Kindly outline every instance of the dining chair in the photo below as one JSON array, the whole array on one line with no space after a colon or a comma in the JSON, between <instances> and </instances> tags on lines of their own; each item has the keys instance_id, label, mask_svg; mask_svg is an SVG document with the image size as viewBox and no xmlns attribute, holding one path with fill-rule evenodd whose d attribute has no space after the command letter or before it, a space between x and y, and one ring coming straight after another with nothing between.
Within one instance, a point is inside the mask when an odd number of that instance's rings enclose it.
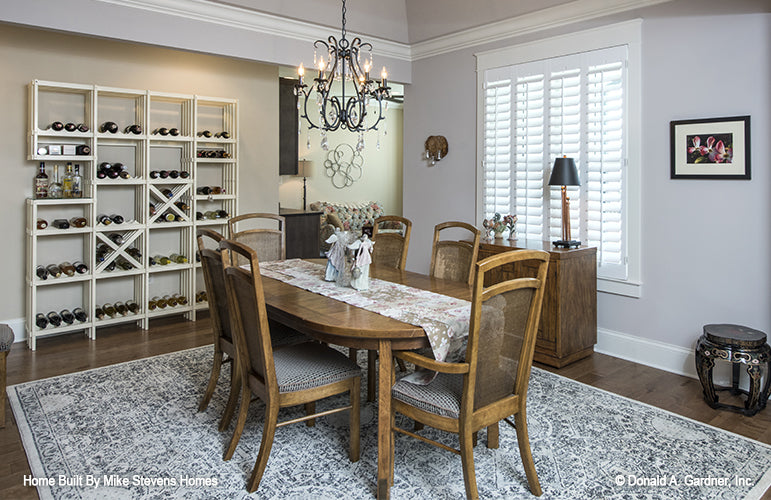
<instances>
[{"instance_id":1,"label":"dining chair","mask_svg":"<svg viewBox=\"0 0 771 500\"><path fill-rule=\"evenodd\" d=\"M285 218L280 215L268 213L248 213L232 217L228 221L228 234L230 240L245 244L256 251L260 261L284 260L286 256L285 227ZM237 256L239 266L248 264L242 257ZM248 224L248 228L243 227ZM238 228L235 226L240 223Z\"/></svg>"},{"instance_id":2,"label":"dining chair","mask_svg":"<svg viewBox=\"0 0 771 500\"><path fill-rule=\"evenodd\" d=\"M481 233L477 228L467 223L454 221L450 221L435 225L430 270L431 277L454 281L467 282L469 285L473 284L474 276L473 270L476 263ZM465 240L442 240L442 231L457 233L469 233L472 242Z\"/></svg>"},{"instance_id":3,"label":"dining chair","mask_svg":"<svg viewBox=\"0 0 771 500\"><path fill-rule=\"evenodd\" d=\"M477 431L487 427L487 448L499 448L499 422L503 420L515 427L520 454L531 493L539 497L542 493L530 448L526 417L526 399L547 272L549 253L537 250L520 250L497 254L475 264L468 342L464 362L455 363L441 362L410 351L397 352L395 356L438 373L428 385L417 385L404 380L397 381L392 388L392 437L399 432L461 455L466 495L470 500L478 498L473 455L473 447ZM460 451L396 426L395 413L400 413L422 424L459 435ZM485 276L515 261L528 269L528 276L514 278L485 287ZM394 459L392 454L391 458L392 478ZM514 422L508 419L513 414Z\"/></svg>"},{"instance_id":4,"label":"dining chair","mask_svg":"<svg viewBox=\"0 0 771 500\"><path fill-rule=\"evenodd\" d=\"M412 223L409 219L399 216L391 215L393 216L381 216L374 221L373 233L372 238L375 243L373 247L372 260L375 265L385 266L404 270L406 265L407 256L410 238ZM391 229L392 225L399 225L399 229ZM386 225L390 227L385 228Z\"/></svg>"},{"instance_id":5,"label":"dining chair","mask_svg":"<svg viewBox=\"0 0 771 500\"><path fill-rule=\"evenodd\" d=\"M300 422L335 413L349 411L350 439L349 458L353 463L360 459L360 390L361 368L341 353L323 344L311 342L290 346L274 351L271 345L268 319L257 255L254 250L238 242L223 240L220 244L225 271L231 315L233 319L237 361L236 366L244 383L235 431L225 457L226 461L231 457L245 424L252 394L265 402L265 417L258 456L247 486L249 492L256 492L267 464L277 427ZM304 405L307 411L318 400L348 392L351 399L348 405L279 422L279 408ZM232 264L234 255L243 257L249 264L243 268Z\"/></svg>"}]
</instances>

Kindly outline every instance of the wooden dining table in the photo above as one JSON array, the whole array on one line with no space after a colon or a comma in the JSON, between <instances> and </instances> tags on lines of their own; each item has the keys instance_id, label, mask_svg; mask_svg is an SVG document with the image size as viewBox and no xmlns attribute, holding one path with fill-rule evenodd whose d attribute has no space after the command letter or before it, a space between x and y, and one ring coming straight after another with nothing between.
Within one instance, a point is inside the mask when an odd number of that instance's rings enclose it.
<instances>
[{"instance_id":1,"label":"wooden dining table","mask_svg":"<svg viewBox=\"0 0 771 500\"><path fill-rule=\"evenodd\" d=\"M392 351L414 349L430 346L423 328L381 315L292 285L281 281L263 276L262 280L268 314L271 319L296 329L321 341L336 345L358 349L375 350L379 352L378 387L378 460L377 499L389 499L391 480L392 433L390 427L391 402L390 395L394 380ZM370 269L370 277L450 296L465 300L471 300L471 288L468 284L438 279L417 273L372 265ZM320 263L325 263L325 259L312 259Z\"/></svg>"}]
</instances>

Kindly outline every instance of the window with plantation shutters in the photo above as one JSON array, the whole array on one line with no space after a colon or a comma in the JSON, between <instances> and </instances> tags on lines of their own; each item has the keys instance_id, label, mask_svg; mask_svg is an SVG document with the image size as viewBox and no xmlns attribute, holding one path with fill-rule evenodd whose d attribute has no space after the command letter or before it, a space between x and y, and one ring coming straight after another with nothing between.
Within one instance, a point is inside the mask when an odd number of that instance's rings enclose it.
<instances>
[{"instance_id":1,"label":"window with plantation shutters","mask_svg":"<svg viewBox=\"0 0 771 500\"><path fill-rule=\"evenodd\" d=\"M625 201L628 132L626 108L627 46L618 46L585 52L484 70L483 160L482 165L484 180L482 191L484 218L492 217L494 213L517 215L517 237L532 240L555 240L560 238L561 228L560 188L549 186L548 181L555 158L566 156L574 158L582 185L568 188L573 237L597 249L598 277L623 280L627 278L627 263Z\"/></svg>"}]
</instances>

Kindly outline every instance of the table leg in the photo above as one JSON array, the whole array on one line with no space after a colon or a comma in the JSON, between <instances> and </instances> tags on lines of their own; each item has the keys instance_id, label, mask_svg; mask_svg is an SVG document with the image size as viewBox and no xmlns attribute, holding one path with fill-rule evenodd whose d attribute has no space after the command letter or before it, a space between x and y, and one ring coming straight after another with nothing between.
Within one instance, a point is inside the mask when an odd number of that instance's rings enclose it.
<instances>
[{"instance_id":1,"label":"table leg","mask_svg":"<svg viewBox=\"0 0 771 500\"><path fill-rule=\"evenodd\" d=\"M379 387L378 394L378 466L377 499L386 500L390 497L390 468L392 440L392 434L390 426L391 416L391 387L393 359L390 340L379 340L379 356L380 360L378 378Z\"/></svg>"}]
</instances>

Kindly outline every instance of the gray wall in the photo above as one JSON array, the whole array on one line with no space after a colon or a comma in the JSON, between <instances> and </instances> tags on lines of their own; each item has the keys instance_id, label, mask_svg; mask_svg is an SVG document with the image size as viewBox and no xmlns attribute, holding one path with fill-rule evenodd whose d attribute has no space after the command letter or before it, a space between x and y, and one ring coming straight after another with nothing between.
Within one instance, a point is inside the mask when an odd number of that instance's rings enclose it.
<instances>
[{"instance_id":1,"label":"gray wall","mask_svg":"<svg viewBox=\"0 0 771 500\"><path fill-rule=\"evenodd\" d=\"M653 8L626 16L592 22L592 26L637 17L643 18L642 215L642 297L638 299L600 293L598 299L599 330L620 333L691 350L704 323L734 322L771 332L771 268L767 255L771 238L768 221L771 190L766 145L771 136L769 83L771 79L771 14L734 14L705 9L700 1L677 2L678 9ZM442 221L455 219L475 223L476 74L474 52L525 42L520 38L416 61L413 66L413 82L406 90L404 121L404 215L414 221L408 268L419 272L429 269L432 226ZM671 120L742 115L752 115L752 181L669 180L669 124ZM449 142L449 156L432 168L420 159L426 136L444 134ZM571 30L585 29L587 24Z\"/></svg>"}]
</instances>

